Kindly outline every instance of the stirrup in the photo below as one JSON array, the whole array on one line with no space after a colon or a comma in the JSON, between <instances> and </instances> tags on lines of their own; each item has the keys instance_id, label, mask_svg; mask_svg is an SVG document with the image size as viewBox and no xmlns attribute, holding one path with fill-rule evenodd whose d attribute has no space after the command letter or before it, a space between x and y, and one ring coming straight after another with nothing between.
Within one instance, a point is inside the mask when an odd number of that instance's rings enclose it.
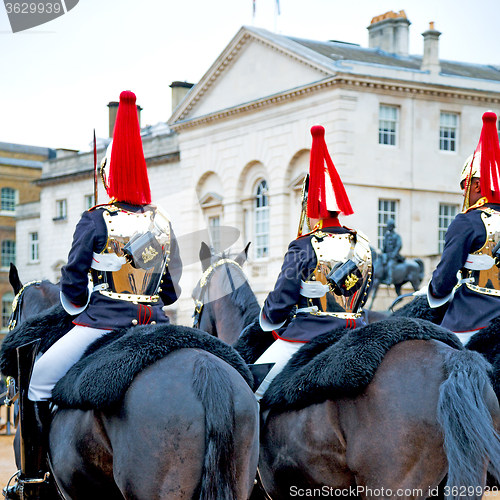
<instances>
[{"instance_id":1,"label":"stirrup","mask_svg":"<svg viewBox=\"0 0 500 500\"><path fill-rule=\"evenodd\" d=\"M20 477L21 471L17 471L9 480L7 486L3 488L2 493L6 500L19 500L24 497L24 491L25 485L36 485L44 483L48 483L50 476L50 472L45 472L43 478L27 478L21 479ZM11 481L16 477L16 483L10 486Z\"/></svg>"}]
</instances>

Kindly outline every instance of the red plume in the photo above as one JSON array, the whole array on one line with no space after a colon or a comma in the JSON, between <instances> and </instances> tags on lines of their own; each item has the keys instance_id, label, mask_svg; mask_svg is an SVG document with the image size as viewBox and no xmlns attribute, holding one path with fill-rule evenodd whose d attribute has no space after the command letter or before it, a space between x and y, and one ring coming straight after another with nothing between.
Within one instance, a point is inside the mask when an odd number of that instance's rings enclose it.
<instances>
[{"instance_id":1,"label":"red plume","mask_svg":"<svg viewBox=\"0 0 500 500\"><path fill-rule=\"evenodd\" d=\"M499 184L500 170L500 147L497 126L497 116L493 111L488 111L482 116L483 125L478 145L476 149L476 153L481 152L480 176L481 188L481 194L487 198L490 203L500 203L500 188Z\"/></svg>"},{"instance_id":2,"label":"red plume","mask_svg":"<svg viewBox=\"0 0 500 500\"><path fill-rule=\"evenodd\" d=\"M345 215L351 215L353 211L348 197L343 184L330 156L325 141L325 128L319 125L316 125L311 128L311 132L313 139L310 154L310 175L307 212L310 218L325 218L329 216L327 208L325 184L326 173L328 172L330 177L338 208Z\"/></svg>"},{"instance_id":3,"label":"red plume","mask_svg":"<svg viewBox=\"0 0 500 500\"><path fill-rule=\"evenodd\" d=\"M137 111L135 94L129 91L123 91L120 95L120 100L114 129L109 172L109 183L108 194L116 200L134 205L151 204L151 193L143 150Z\"/></svg>"}]
</instances>

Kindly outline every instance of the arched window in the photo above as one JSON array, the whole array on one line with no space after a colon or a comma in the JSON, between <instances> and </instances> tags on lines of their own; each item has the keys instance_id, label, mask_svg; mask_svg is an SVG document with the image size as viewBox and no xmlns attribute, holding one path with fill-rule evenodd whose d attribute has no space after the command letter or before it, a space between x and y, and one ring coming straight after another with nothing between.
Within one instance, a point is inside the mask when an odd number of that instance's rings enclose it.
<instances>
[{"instance_id":1,"label":"arched window","mask_svg":"<svg viewBox=\"0 0 500 500\"><path fill-rule=\"evenodd\" d=\"M8 212L15 212L16 202L16 191L11 188L5 188L5 187L1 189L1 211Z\"/></svg>"},{"instance_id":2,"label":"arched window","mask_svg":"<svg viewBox=\"0 0 500 500\"><path fill-rule=\"evenodd\" d=\"M16 245L15 241L9 240L2 241L1 248L1 268L8 268L11 263L15 264L15 257Z\"/></svg>"},{"instance_id":3,"label":"arched window","mask_svg":"<svg viewBox=\"0 0 500 500\"><path fill-rule=\"evenodd\" d=\"M256 241L255 250L256 259L268 257L269 251L269 208L268 189L266 181L262 180L257 186L256 193L254 211L254 236Z\"/></svg>"},{"instance_id":4,"label":"arched window","mask_svg":"<svg viewBox=\"0 0 500 500\"><path fill-rule=\"evenodd\" d=\"M7 293L3 295L2 300L2 329L4 332L7 328L9 320L12 310L12 303L14 299L14 295L11 293Z\"/></svg>"}]
</instances>

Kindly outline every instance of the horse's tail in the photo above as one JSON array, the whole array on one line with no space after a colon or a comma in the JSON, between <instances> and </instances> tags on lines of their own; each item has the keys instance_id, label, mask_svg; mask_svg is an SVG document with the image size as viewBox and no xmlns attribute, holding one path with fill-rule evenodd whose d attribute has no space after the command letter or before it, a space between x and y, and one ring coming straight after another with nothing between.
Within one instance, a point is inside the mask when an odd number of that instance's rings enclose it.
<instances>
[{"instance_id":1,"label":"horse's tail","mask_svg":"<svg viewBox=\"0 0 500 500\"><path fill-rule=\"evenodd\" d=\"M489 471L495 478L500 479L500 438L493 426L492 418L486 400L489 383L488 372L490 366L484 358L476 352L464 350L460 351L452 350L445 355L444 367L448 377L441 386L438 404L438 419L444 431L444 441L448 463L448 498L458 499L463 496L480 499L483 494L482 489L486 464L489 459Z\"/></svg>"},{"instance_id":2,"label":"horse's tail","mask_svg":"<svg viewBox=\"0 0 500 500\"><path fill-rule=\"evenodd\" d=\"M222 369L220 362L208 355L201 355L197 357L194 367L194 373L193 386L202 403L205 414L205 453L201 481L199 489L199 500L236 500L237 496L235 464L235 443L234 439L235 421L233 387L226 371Z\"/></svg>"}]
</instances>

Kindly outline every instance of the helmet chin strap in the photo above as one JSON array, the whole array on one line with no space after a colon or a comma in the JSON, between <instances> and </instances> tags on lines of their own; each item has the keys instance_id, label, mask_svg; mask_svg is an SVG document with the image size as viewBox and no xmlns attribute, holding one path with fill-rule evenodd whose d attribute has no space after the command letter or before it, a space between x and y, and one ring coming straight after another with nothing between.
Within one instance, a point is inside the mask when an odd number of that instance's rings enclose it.
<instances>
[{"instance_id":1,"label":"helmet chin strap","mask_svg":"<svg viewBox=\"0 0 500 500\"><path fill-rule=\"evenodd\" d=\"M467 175L465 180L466 184L462 212L466 212L470 207L470 195L472 180L472 173L473 165L476 154L476 152L474 152L474 153L469 166L469 172Z\"/></svg>"},{"instance_id":2,"label":"helmet chin strap","mask_svg":"<svg viewBox=\"0 0 500 500\"><path fill-rule=\"evenodd\" d=\"M105 169L105 168L107 164L107 159L106 157L102 160L101 165L99 171L100 177L106 191L107 193L109 188L109 187L107 184Z\"/></svg>"}]
</instances>

